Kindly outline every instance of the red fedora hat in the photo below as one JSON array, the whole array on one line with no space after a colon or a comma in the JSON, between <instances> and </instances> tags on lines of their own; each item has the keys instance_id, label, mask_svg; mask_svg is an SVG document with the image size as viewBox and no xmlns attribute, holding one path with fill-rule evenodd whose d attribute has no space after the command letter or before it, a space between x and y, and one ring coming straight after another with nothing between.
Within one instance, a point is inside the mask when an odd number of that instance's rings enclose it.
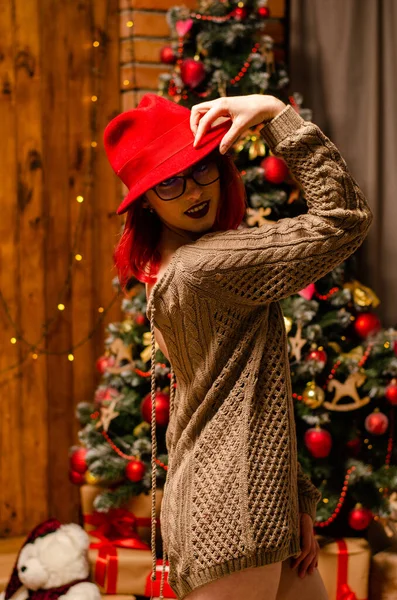
<instances>
[{"instance_id":1,"label":"red fedora hat","mask_svg":"<svg viewBox=\"0 0 397 600\"><path fill-rule=\"evenodd\" d=\"M125 213L132 203L148 190L162 181L186 169L203 158L216 148L233 122L229 119L213 127L204 135L197 147L193 147L194 137L190 127L190 110L153 93L147 93L142 98L137 108L121 113L109 122L104 131L104 146L109 162L117 175L130 190L117 209L117 215Z\"/></svg>"}]
</instances>

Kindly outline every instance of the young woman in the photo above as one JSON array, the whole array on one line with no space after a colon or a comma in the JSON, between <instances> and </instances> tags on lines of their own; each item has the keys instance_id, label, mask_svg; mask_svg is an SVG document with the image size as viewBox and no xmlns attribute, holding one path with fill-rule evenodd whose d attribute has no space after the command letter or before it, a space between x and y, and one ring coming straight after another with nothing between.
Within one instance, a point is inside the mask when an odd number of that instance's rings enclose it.
<instances>
[{"instance_id":1,"label":"young woman","mask_svg":"<svg viewBox=\"0 0 397 600\"><path fill-rule=\"evenodd\" d=\"M166 437L169 461L160 517L164 551L160 595L162 599L166 556L169 560L168 581L178 599L203 600L326 600L327 595L317 567L319 547L312 526L321 495L304 473L298 461L286 330L279 301L321 278L356 251L366 237L372 218L371 209L336 147L315 124L303 120L292 107L269 95L256 95L220 98L194 106L191 111L156 95L146 94L137 108L117 116L106 127L104 141L110 164L130 190L116 212L128 212L124 230L115 252L115 260L123 285L131 274L146 284L152 339L152 523L153 581L156 569L155 539L156 525L155 503L157 455L155 412L155 341L171 363L170 416ZM282 157L305 194L309 213L252 228L241 227L247 204L242 181L227 151L244 130L263 122L261 134L274 154Z\"/></svg>"}]
</instances>

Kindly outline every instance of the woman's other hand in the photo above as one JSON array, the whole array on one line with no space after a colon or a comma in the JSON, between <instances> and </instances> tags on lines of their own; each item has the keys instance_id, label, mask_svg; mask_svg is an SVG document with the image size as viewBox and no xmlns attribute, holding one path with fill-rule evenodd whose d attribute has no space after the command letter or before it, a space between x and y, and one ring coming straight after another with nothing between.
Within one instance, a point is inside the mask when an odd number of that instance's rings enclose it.
<instances>
[{"instance_id":1,"label":"woman's other hand","mask_svg":"<svg viewBox=\"0 0 397 600\"><path fill-rule=\"evenodd\" d=\"M291 562L291 568L296 568L300 563L299 576L303 578L307 571L310 575L314 569L318 567L318 561L319 545L314 535L313 521L310 515L306 513L300 513L300 525L301 547L301 554Z\"/></svg>"},{"instance_id":2,"label":"woman's other hand","mask_svg":"<svg viewBox=\"0 0 397 600\"><path fill-rule=\"evenodd\" d=\"M239 96L229 97L221 97L214 100L197 104L191 108L190 125L192 131L195 136L194 146L197 146L204 133L212 127L227 119L232 119L232 124L229 130L223 138L220 144L220 151L223 155L245 130L262 122L270 120L283 110L286 106L282 101L275 97L270 95L256 94Z\"/></svg>"}]
</instances>

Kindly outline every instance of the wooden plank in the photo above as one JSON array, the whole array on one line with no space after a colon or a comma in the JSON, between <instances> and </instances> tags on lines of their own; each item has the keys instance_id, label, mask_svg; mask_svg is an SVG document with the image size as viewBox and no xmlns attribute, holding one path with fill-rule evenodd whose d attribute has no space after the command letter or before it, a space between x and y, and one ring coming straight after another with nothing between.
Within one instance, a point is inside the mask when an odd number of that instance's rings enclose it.
<instances>
[{"instance_id":1,"label":"wooden plank","mask_svg":"<svg viewBox=\"0 0 397 600\"><path fill-rule=\"evenodd\" d=\"M45 122L43 129L43 149L45 180L44 196L47 225L44 270L46 277L45 299L47 318L55 318L48 330L47 348L50 353L47 358L48 370L47 397L48 401L49 461L48 473L49 479L49 512L64 522L70 518L70 508L73 504L73 490L68 480L68 451L72 441L72 425L73 365L62 352L70 348L72 341L71 333L72 311L70 288L67 284L70 250L70 205L68 160L67 153L69 131L68 126L68 36L74 36L69 26L64 3L55 3L51 0L41 0L42 36L42 59L43 111ZM65 305L65 311L58 311L57 306L60 301Z\"/></svg>"},{"instance_id":2,"label":"wooden plank","mask_svg":"<svg viewBox=\"0 0 397 600\"><path fill-rule=\"evenodd\" d=\"M91 148L91 142L99 143L100 132L93 133L95 126L97 106L91 99L92 94L99 96L103 80L100 74L95 78L95 68L100 68L105 50L101 45L97 48L92 46L93 38L91 28L92 19L91 0L83 3L70 3L68 10L69 31L74 33L68 37L68 120L69 124L68 147L68 176L69 188L68 201L71 212L70 245L83 259L73 261L73 281L71 301L72 316L71 330L74 359L72 365L74 376L70 412L72 442L77 443L77 434L80 427L78 421L74 417L76 405L80 402L89 400L93 397L96 379L95 372L96 349L92 339L87 339L95 325L99 316L96 310L96 299L93 294L92 273L95 260L93 253L93 231L95 219L95 199L92 189L92 178L96 178L96 158L97 148ZM69 519L77 520L79 507L79 489L74 487L71 491L73 499ZM67 455L64 455L64 470L68 470ZM76 200L79 195L85 200L81 203Z\"/></svg>"},{"instance_id":3,"label":"wooden plank","mask_svg":"<svg viewBox=\"0 0 397 600\"><path fill-rule=\"evenodd\" d=\"M43 297L45 287L44 254L46 223L43 217L43 165L41 97L42 93L40 74L40 29L38 0L27 3L23 0L15 0L16 71L15 92L16 110L15 133L17 144L18 178L17 183L19 192L18 203L19 238L18 242L19 264L19 292L21 299L21 326L25 339L33 343L43 337L42 325L47 317ZM21 398L21 420L20 475L23 481L24 503L24 530L28 531L45 518L48 510L48 481L47 477L48 459L47 402L46 392L47 378L47 360L37 349L38 359L26 361L23 371ZM46 348L43 340L38 344L39 348Z\"/></svg>"},{"instance_id":4,"label":"wooden plank","mask_svg":"<svg viewBox=\"0 0 397 600\"><path fill-rule=\"evenodd\" d=\"M128 9L131 5L136 8L147 9L163 10L167 10L172 7L176 5L175 0L120 0L119 6L121 10ZM197 5L197 0L184 0L183 5L194 9Z\"/></svg>"},{"instance_id":5,"label":"wooden plank","mask_svg":"<svg viewBox=\"0 0 397 600\"><path fill-rule=\"evenodd\" d=\"M95 311L100 306L107 308L114 299L116 293L112 286L112 280L116 273L113 261L113 252L121 231L123 219L116 215L116 210L119 203L120 181L111 168L103 147L103 132L109 121L121 112L121 100L119 90L119 71L118 67L120 59L119 44L119 23L118 0L103 0L99 2L92 0L95 29L99 28L106 33L107 40L105 58L101 76L103 83L99 99L98 122L98 151L96 161L96 174L93 184L93 196L95 203L93 238L93 256L97 258L93 261L92 278L92 292L95 303ZM123 314L121 308L121 297L119 297L106 314L103 323L96 329L93 339L97 356L101 355L104 350L105 328L108 323L123 320ZM105 5L109 5L109 16L105 23ZM98 372L96 376L97 384L100 378Z\"/></svg>"},{"instance_id":6,"label":"wooden plank","mask_svg":"<svg viewBox=\"0 0 397 600\"><path fill-rule=\"evenodd\" d=\"M140 63L133 66L122 66L120 70L120 88L125 90L129 89L133 89L133 69L135 69L135 80L138 88L144 88L156 91L158 90L158 76L166 72L171 69L165 65L161 64Z\"/></svg>"},{"instance_id":7,"label":"wooden plank","mask_svg":"<svg viewBox=\"0 0 397 600\"><path fill-rule=\"evenodd\" d=\"M0 137L8 142L0 145L0 173L1 177L0 194L1 215L0 224L0 288L11 317L19 326L21 297L18 287L18 254L16 245L18 236L17 175L15 124L16 115L15 92L15 41L14 37L15 25L12 2L1 2L0 7L0 46L2 59L0 63L0 75L3 92L0 96ZM0 488L1 492L0 513L0 537L15 534L22 530L24 521L23 490L20 449L21 439L20 417L22 412L21 397L21 387L22 370L18 368L10 368L21 360L23 354L21 344L11 344L10 339L17 333L8 318L6 310L1 304L0 309L1 351L0 358L0 392L2 399L2 417L0 421Z\"/></svg>"}]
</instances>

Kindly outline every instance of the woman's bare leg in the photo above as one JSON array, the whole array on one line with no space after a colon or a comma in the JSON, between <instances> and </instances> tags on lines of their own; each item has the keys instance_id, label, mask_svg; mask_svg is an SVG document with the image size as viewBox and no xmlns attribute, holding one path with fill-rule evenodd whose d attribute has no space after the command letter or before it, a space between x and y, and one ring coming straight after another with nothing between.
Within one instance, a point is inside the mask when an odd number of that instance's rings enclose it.
<instances>
[{"instance_id":1,"label":"woman's bare leg","mask_svg":"<svg viewBox=\"0 0 397 600\"><path fill-rule=\"evenodd\" d=\"M282 562L278 562L258 567L252 567L241 570L231 574L225 575L216 580L198 587L187 595L184 600L242 600L276 600L276 596L279 585L281 572Z\"/></svg>"},{"instance_id":2,"label":"woman's bare leg","mask_svg":"<svg viewBox=\"0 0 397 600\"><path fill-rule=\"evenodd\" d=\"M282 566L279 586L275 600L330 600L320 574L317 568L310 574L306 573L302 579L299 575L298 569L290 569L291 557L282 562Z\"/></svg>"}]
</instances>

